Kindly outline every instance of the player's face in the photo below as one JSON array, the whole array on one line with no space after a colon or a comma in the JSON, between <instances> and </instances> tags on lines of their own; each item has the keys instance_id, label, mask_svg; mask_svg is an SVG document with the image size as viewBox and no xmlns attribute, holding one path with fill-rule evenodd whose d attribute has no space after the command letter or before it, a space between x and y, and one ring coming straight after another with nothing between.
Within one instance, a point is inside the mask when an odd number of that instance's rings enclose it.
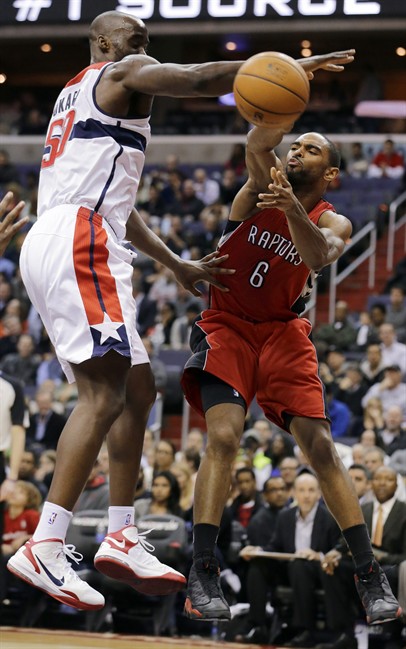
<instances>
[{"instance_id":1,"label":"player's face","mask_svg":"<svg viewBox=\"0 0 406 649\"><path fill-rule=\"evenodd\" d=\"M296 141L292 143L287 155L286 166L286 171L288 179L294 188L296 186L310 185L324 176L324 172L329 166L329 153L326 141L322 136L316 133L310 133L299 137Z\"/></svg>"},{"instance_id":2,"label":"player's face","mask_svg":"<svg viewBox=\"0 0 406 649\"><path fill-rule=\"evenodd\" d=\"M149 43L148 32L143 22L134 20L134 21L129 20L122 25L111 32L110 37L115 53L115 60L118 61L125 57L130 55L145 54Z\"/></svg>"}]
</instances>

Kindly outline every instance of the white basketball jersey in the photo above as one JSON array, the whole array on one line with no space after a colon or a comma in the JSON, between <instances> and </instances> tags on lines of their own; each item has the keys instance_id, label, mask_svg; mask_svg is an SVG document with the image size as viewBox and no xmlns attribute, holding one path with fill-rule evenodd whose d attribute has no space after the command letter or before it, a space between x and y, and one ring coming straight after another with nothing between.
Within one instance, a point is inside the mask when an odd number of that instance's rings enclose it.
<instances>
[{"instance_id":1,"label":"white basketball jersey","mask_svg":"<svg viewBox=\"0 0 406 649\"><path fill-rule=\"evenodd\" d=\"M66 85L57 99L47 133L39 183L38 216L59 205L70 204L86 207L102 215L120 239L125 238L125 226L131 210L134 206L137 190L145 159L145 150L150 138L149 118L141 119L123 119L109 116L98 107L95 98L96 85L109 62L92 64L81 72Z\"/></svg>"}]
</instances>

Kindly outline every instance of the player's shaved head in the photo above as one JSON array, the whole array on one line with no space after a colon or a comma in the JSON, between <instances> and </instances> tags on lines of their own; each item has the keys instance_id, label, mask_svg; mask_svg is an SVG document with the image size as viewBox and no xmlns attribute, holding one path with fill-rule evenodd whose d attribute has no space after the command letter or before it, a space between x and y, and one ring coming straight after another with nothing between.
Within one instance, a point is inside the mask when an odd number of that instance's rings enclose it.
<instances>
[{"instance_id":1,"label":"player's shaved head","mask_svg":"<svg viewBox=\"0 0 406 649\"><path fill-rule=\"evenodd\" d=\"M107 11L97 16L92 22L89 29L89 39L92 41L96 40L99 35L103 35L108 36L116 29L128 27L136 23L141 27L145 27L143 21L131 15L115 11Z\"/></svg>"}]
</instances>

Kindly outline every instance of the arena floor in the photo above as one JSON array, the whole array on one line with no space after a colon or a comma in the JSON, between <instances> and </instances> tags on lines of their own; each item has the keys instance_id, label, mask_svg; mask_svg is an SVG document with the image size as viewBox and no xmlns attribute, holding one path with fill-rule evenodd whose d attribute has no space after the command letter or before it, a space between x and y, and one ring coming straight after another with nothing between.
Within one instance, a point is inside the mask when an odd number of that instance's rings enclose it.
<instances>
[{"instance_id":1,"label":"arena floor","mask_svg":"<svg viewBox=\"0 0 406 649\"><path fill-rule=\"evenodd\" d=\"M9 627L1 627L0 632L0 643L1 649L35 649L39 647L46 649L86 649L90 648L99 649L178 649L227 647L229 649L259 649L259 645L230 643L219 641L202 640L192 637L183 639L171 638L163 638L147 636L122 636L115 634L102 634L79 632L59 631L40 629L25 629Z\"/></svg>"}]
</instances>

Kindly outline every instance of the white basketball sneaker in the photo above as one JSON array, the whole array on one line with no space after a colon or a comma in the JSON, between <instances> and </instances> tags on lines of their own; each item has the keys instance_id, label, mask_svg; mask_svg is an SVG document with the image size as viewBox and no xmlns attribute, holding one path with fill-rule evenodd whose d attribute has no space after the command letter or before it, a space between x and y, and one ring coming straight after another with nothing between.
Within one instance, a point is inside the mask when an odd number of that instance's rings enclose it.
<instances>
[{"instance_id":1,"label":"white basketball sneaker","mask_svg":"<svg viewBox=\"0 0 406 649\"><path fill-rule=\"evenodd\" d=\"M81 554L75 551L75 545L66 545L59 539L51 539L35 542L31 538L8 561L7 568L15 575L30 584L42 590L60 602L81 610L94 610L102 608L105 603L104 596L90 586L78 576L67 559L67 556L77 564L84 558Z\"/></svg>"},{"instance_id":2,"label":"white basketball sneaker","mask_svg":"<svg viewBox=\"0 0 406 649\"><path fill-rule=\"evenodd\" d=\"M186 580L184 576L172 568L162 563L151 553L155 550L154 546L144 538L151 530L139 533L135 525L124 528L117 532L107 534L95 556L94 564L97 569L106 576L126 583L139 592L149 595L163 595L176 592L186 584Z\"/></svg>"}]
</instances>

